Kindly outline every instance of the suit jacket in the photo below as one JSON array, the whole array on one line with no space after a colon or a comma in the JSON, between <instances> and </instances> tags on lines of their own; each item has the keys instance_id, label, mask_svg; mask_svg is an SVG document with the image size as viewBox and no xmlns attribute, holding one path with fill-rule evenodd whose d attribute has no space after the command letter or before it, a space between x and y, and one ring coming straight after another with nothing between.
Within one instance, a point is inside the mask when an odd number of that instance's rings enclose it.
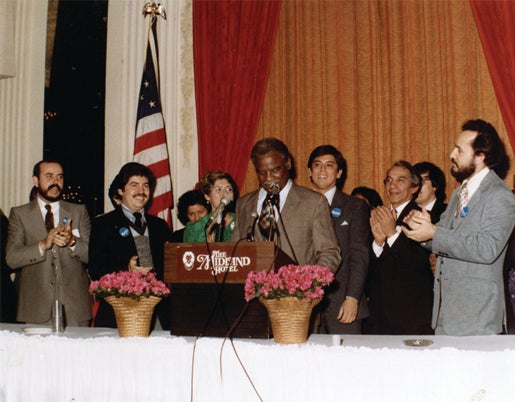
<instances>
[{"instance_id":1,"label":"suit jacket","mask_svg":"<svg viewBox=\"0 0 515 402\"><path fill-rule=\"evenodd\" d=\"M327 267L335 273L341 262L340 251L326 198L322 195L304 187L293 184L287 196L286 202L281 212L282 220L278 225L280 248L289 256L301 265L315 264ZM236 241L246 236L248 228L252 226L253 219L251 214L257 210L258 192L257 190L239 199L236 206L236 222L231 240ZM256 240L261 241L265 240L257 230L255 230Z\"/></svg>"},{"instance_id":2,"label":"suit jacket","mask_svg":"<svg viewBox=\"0 0 515 402\"><path fill-rule=\"evenodd\" d=\"M431 315L433 299L433 276L431 271L428 252L418 243L409 239L401 232L397 239L391 247L386 243L382 253L378 258L373 252L368 287L370 315L366 333L383 334L431 334ZM396 224L403 225L403 219L412 209L420 209L413 201L407 204L398 218Z\"/></svg>"},{"instance_id":3,"label":"suit jacket","mask_svg":"<svg viewBox=\"0 0 515 402\"><path fill-rule=\"evenodd\" d=\"M340 307L346 296L352 296L359 301L358 314L356 320L360 320L368 316L369 312L364 290L369 266L371 234L369 220L369 207L364 201L358 198L336 191L330 207L341 252L342 262L335 276L335 280L327 290L327 295L322 306L322 331L328 333L346 333L349 324L341 324L337 319Z\"/></svg>"},{"instance_id":4,"label":"suit jacket","mask_svg":"<svg viewBox=\"0 0 515 402\"><path fill-rule=\"evenodd\" d=\"M86 265L88 261L88 245L90 233L90 221L85 205L72 204L61 200L59 214L61 222L65 217L72 219L72 230L77 240L73 249L54 246L52 250L46 251L42 257L39 250L39 242L48 235L37 199L29 203L12 209L10 214L6 255L6 260L11 269L17 270L16 275L16 284L19 294L17 320L22 322L37 323L44 323L50 320L52 307L56 294L60 293L60 298L64 306L67 324L72 326L91 319L91 299L88 291L89 279L87 274ZM61 274L62 279L61 284L56 282L56 268Z\"/></svg>"},{"instance_id":5,"label":"suit jacket","mask_svg":"<svg viewBox=\"0 0 515 402\"><path fill-rule=\"evenodd\" d=\"M441 201L436 201L431 211L429 211L431 218L432 223L436 223L439 221L442 214L446 209L447 208L447 204Z\"/></svg>"},{"instance_id":6,"label":"suit jacket","mask_svg":"<svg viewBox=\"0 0 515 402\"><path fill-rule=\"evenodd\" d=\"M491 170L484 179L468 203L469 213L464 217L455 218L459 188L454 191L447 209L442 215L432 240L425 245L438 255L435 275L433 320L432 324L435 329L439 319L444 331L450 335L476 335L497 334L502 331L503 315L505 310L503 280L503 266L507 242L514 226L515 218L515 201L512 193L502 180Z\"/></svg>"},{"instance_id":7,"label":"suit jacket","mask_svg":"<svg viewBox=\"0 0 515 402\"><path fill-rule=\"evenodd\" d=\"M92 224L89 253L89 264L88 269L92 279L97 281L102 275L123 270L127 270L130 258L137 255L136 246L129 227L128 221L121 208L117 206L115 210L94 219ZM164 243L172 240L172 232L164 220L145 213L145 218L147 225L154 270L158 279L163 280L164 270ZM99 308L95 318L95 326L117 327L112 307L103 300L100 300ZM167 300L165 299L155 307L164 328L168 325L169 319L167 308Z\"/></svg>"},{"instance_id":8,"label":"suit jacket","mask_svg":"<svg viewBox=\"0 0 515 402\"><path fill-rule=\"evenodd\" d=\"M505 291L506 313L508 334L515 334L515 230L513 230L510 238L508 244L503 269Z\"/></svg>"}]
</instances>

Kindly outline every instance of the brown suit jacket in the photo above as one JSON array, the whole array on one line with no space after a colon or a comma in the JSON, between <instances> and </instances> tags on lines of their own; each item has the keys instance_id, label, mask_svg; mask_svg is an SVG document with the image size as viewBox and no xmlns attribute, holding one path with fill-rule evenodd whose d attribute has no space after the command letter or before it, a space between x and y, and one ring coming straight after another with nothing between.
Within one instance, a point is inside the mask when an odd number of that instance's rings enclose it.
<instances>
[{"instance_id":1,"label":"brown suit jacket","mask_svg":"<svg viewBox=\"0 0 515 402\"><path fill-rule=\"evenodd\" d=\"M278 225L280 244L277 245L287 254L301 265L314 264L328 267L332 272L336 272L341 262L340 250L329 208L326 198L322 195L304 187L293 184L287 197L286 202L281 212L282 220ZM253 218L252 213L257 211L258 189L239 199L236 206L236 222L232 240L236 241L246 236L249 227L252 227ZM255 230L256 240L261 241L265 240L257 230Z\"/></svg>"},{"instance_id":2,"label":"brown suit jacket","mask_svg":"<svg viewBox=\"0 0 515 402\"><path fill-rule=\"evenodd\" d=\"M88 292L89 279L87 274L86 265L88 261L88 247L90 231L90 220L85 206L60 201L59 215L61 223L64 218L72 219L72 230L77 239L74 249L57 247L47 251L41 256L39 249L39 243L47 234L42 215L38 205L37 198L29 203L12 209L10 214L6 252L6 260L11 269L16 270L16 284L19 295L17 314L17 320L21 322L38 323L48 322L51 318L52 305L56 295L60 293L60 298L64 306L67 325L76 325L91 318L91 299ZM62 280L56 282L56 271L60 273Z\"/></svg>"}]
</instances>

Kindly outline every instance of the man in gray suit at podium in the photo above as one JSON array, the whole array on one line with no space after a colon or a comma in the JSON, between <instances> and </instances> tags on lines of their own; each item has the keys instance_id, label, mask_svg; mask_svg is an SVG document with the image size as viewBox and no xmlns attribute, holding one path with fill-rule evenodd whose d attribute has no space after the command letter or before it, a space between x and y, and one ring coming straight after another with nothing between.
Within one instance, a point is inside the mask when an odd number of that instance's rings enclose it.
<instances>
[{"instance_id":1,"label":"man in gray suit at podium","mask_svg":"<svg viewBox=\"0 0 515 402\"><path fill-rule=\"evenodd\" d=\"M435 275L433 314L432 324L436 334L458 335L485 335L501 333L505 308L503 285L503 266L507 243L515 223L515 201L511 191L502 180L508 171L509 161L504 145L492 125L482 120L469 120L462 127L450 156L452 164L451 173L461 185L454 192L446 210L437 224L433 226L428 211L414 211L404 219L411 229L403 228L404 233L413 240L420 242L438 256Z\"/></svg>"},{"instance_id":2,"label":"man in gray suit at podium","mask_svg":"<svg viewBox=\"0 0 515 402\"><path fill-rule=\"evenodd\" d=\"M341 262L340 251L328 203L323 195L301 186L296 185L292 179L294 170L293 159L286 145L276 138L264 138L254 145L251 152L251 159L254 165L260 185L259 189L244 196L237 201L236 210L236 223L231 240L236 241L246 234L258 241L273 239L278 246L293 260L300 265L314 264L328 267L332 272L336 272ZM267 202L277 203L273 213L269 217L272 222L267 226L263 219ZM279 217L276 207L281 212Z\"/></svg>"}]
</instances>

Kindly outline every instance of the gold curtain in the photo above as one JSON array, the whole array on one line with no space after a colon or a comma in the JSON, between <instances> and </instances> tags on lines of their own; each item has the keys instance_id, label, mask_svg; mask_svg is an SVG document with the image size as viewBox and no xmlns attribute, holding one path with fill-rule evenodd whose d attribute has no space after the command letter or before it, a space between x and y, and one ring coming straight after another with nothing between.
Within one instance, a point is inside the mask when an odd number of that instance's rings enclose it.
<instances>
[{"instance_id":1,"label":"gold curtain","mask_svg":"<svg viewBox=\"0 0 515 402\"><path fill-rule=\"evenodd\" d=\"M499 131L509 152L513 156L495 95L473 16L468 1L399 0L379 1L328 1L283 1L269 80L256 140L269 136L278 137L286 143L295 157L299 184L309 186L307 160L312 148L322 144L332 144L341 150L348 163L348 177L343 191L350 192L355 186L364 185L377 189L385 200L382 181L387 170L397 159L405 159L413 163L425 160L433 162L442 168L447 176L449 197L455 184L449 173L450 166L449 157L454 139L464 121L473 118L482 118L492 123ZM249 164L242 195L258 187L253 167ZM507 178L513 177L513 167Z\"/></svg>"}]
</instances>

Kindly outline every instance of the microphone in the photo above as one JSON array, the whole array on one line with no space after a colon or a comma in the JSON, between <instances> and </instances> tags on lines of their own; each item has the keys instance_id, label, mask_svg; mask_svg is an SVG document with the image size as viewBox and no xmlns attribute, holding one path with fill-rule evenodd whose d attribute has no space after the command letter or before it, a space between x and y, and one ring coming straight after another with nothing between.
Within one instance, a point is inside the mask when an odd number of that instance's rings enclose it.
<instances>
[{"instance_id":1,"label":"microphone","mask_svg":"<svg viewBox=\"0 0 515 402\"><path fill-rule=\"evenodd\" d=\"M252 221L247 230L247 234L246 239L247 241L251 242L255 241L254 233L255 231L255 227L257 220L259 216L256 211L253 211L251 214Z\"/></svg>"},{"instance_id":2,"label":"microphone","mask_svg":"<svg viewBox=\"0 0 515 402\"><path fill-rule=\"evenodd\" d=\"M226 206L232 201L228 195L224 195L222 198L220 203L218 207L213 211L212 212L206 224L206 228L213 224L221 215Z\"/></svg>"}]
</instances>

